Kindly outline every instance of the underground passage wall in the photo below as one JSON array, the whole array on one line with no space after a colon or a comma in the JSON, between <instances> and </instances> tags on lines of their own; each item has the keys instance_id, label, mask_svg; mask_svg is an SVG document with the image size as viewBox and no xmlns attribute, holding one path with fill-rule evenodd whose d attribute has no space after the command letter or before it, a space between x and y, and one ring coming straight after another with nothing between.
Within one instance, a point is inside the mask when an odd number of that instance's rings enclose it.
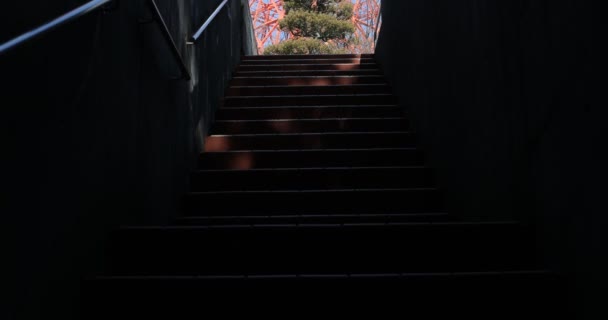
<instances>
[{"instance_id":1,"label":"underground passage wall","mask_svg":"<svg viewBox=\"0 0 608 320\"><path fill-rule=\"evenodd\" d=\"M520 219L537 227L539 252L550 266L567 274L580 319L599 319L602 312L599 294L607 289L606 265L606 205L601 194L605 159L601 147L606 136L603 123L606 113L600 109L597 78L593 71L594 46L598 39L594 34L592 1L540 1L528 0L506 1L464 0L383 0L383 25L378 42L376 56L396 93L400 95L400 104L409 111L430 164L437 168L439 182L446 192L450 209L467 219L482 220Z\"/></svg>"},{"instance_id":2,"label":"underground passage wall","mask_svg":"<svg viewBox=\"0 0 608 320\"><path fill-rule=\"evenodd\" d=\"M103 250L109 230L120 224L135 221L146 223L162 223L175 215L180 198L187 188L187 176L203 143L203 138L234 66L239 62L241 54L256 49L243 44L244 12L248 12L247 1L232 0L205 33L200 43L190 47L186 41L210 15L221 1L179 1L157 0L158 7L192 76L192 80L175 79L180 73L157 24L153 22L145 1L118 1L105 12L96 12L0 57L2 140L2 213L4 234L3 267L8 268L2 290L9 299L2 302L0 319L70 319L77 304L80 277L103 270ZM3 3L0 37L0 44L86 2L62 0Z\"/></svg>"}]
</instances>

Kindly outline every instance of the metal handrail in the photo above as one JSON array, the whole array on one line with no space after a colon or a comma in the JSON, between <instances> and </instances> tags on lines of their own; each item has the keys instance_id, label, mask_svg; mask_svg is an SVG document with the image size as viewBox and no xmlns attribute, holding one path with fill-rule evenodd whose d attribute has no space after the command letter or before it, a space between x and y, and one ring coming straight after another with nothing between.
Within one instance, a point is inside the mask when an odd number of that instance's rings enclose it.
<instances>
[{"instance_id":1,"label":"metal handrail","mask_svg":"<svg viewBox=\"0 0 608 320\"><path fill-rule=\"evenodd\" d=\"M61 26L74 21L104 6L114 0L93 0L49 22L43 25L21 35L1 45L0 46L0 55L5 53L37 38L56 29Z\"/></svg>"},{"instance_id":2,"label":"metal handrail","mask_svg":"<svg viewBox=\"0 0 608 320\"><path fill-rule=\"evenodd\" d=\"M64 25L74 21L86 15L99 9L115 0L93 0L43 25L21 35L1 45L0 46L0 55L1 55L56 29ZM154 0L148 0L147 2L154 16L154 20L159 24L162 35L169 45L173 56L177 62L182 73L182 77L187 80L191 79L190 73L180 53Z\"/></svg>"},{"instance_id":3,"label":"metal handrail","mask_svg":"<svg viewBox=\"0 0 608 320\"><path fill-rule=\"evenodd\" d=\"M228 2L228 0L224 0L216 9L211 15L191 38L190 40L192 44L198 41L198 40L202 35L208 26L212 23L215 18L226 5Z\"/></svg>"},{"instance_id":4,"label":"metal handrail","mask_svg":"<svg viewBox=\"0 0 608 320\"><path fill-rule=\"evenodd\" d=\"M182 77L187 80L191 80L191 75L185 63L165 22L155 1L153 0L148 0L147 2L154 16L154 19L159 25L163 36L168 43L170 47L172 54L177 62L182 73Z\"/></svg>"}]
</instances>

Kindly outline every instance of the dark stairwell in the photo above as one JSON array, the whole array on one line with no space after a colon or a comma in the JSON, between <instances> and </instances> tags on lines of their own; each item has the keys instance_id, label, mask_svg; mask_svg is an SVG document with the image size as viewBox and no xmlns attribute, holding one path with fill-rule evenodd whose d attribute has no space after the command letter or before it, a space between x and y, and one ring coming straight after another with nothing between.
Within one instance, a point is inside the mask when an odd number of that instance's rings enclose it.
<instances>
[{"instance_id":1,"label":"dark stairwell","mask_svg":"<svg viewBox=\"0 0 608 320\"><path fill-rule=\"evenodd\" d=\"M449 317L480 319L605 319L606 230L602 144L604 133L591 62L593 42L590 1L383 0L383 27L374 56L253 56L246 0L189 1L137 0L113 2L6 53L0 52L3 140L2 206L8 249L4 251L6 306L0 307L1 319L173 319L249 317L285 318L338 317L440 319ZM4 4L0 44L82 3L75 0L39 1ZM226 4L198 40L191 37L222 2Z\"/></svg>"},{"instance_id":2,"label":"dark stairwell","mask_svg":"<svg viewBox=\"0 0 608 320\"><path fill-rule=\"evenodd\" d=\"M385 318L393 316L433 319L453 316L480 319L510 319L526 317L555 317L567 309L554 305L563 299L563 280L536 262L531 229L518 221L466 222L449 213L435 184L432 169L426 166L409 124L409 113L399 107L372 56L263 56L245 57L235 73L191 181L191 189L185 199L185 214L165 226L126 226L116 231L111 255L112 271L89 282L85 297L90 303L87 318L105 319L117 313L127 317L185 319L195 317L293 317L336 316Z\"/></svg>"}]
</instances>

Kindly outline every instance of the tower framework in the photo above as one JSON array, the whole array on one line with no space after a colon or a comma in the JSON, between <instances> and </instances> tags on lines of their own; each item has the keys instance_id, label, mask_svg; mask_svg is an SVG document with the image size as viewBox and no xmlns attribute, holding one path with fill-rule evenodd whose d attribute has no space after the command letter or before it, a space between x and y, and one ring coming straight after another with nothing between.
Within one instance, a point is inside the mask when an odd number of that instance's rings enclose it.
<instances>
[{"instance_id":1,"label":"tower framework","mask_svg":"<svg viewBox=\"0 0 608 320\"><path fill-rule=\"evenodd\" d=\"M290 38L290 34L280 29L279 22L285 15L285 10L283 4L283 0L249 0L250 8L256 36L258 52L262 53L266 46L279 43ZM356 38L355 44L347 48L354 53L358 53L373 52L375 48L375 40L380 14L380 4L381 0L350 0L354 5L354 13L352 19L355 29L354 37Z\"/></svg>"}]
</instances>

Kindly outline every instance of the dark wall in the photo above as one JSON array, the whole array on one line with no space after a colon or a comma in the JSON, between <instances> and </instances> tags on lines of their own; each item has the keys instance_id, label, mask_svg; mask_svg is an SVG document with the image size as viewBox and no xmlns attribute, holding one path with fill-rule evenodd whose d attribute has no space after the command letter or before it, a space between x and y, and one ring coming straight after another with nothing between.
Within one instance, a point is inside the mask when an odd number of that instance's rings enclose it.
<instances>
[{"instance_id":1,"label":"dark wall","mask_svg":"<svg viewBox=\"0 0 608 320\"><path fill-rule=\"evenodd\" d=\"M243 11L240 0L233 0L210 27L199 44L189 47L185 41L203 22L221 1L180 1L156 0L180 51L193 76L193 81L173 80L180 74L156 23L143 23L151 16L143 1L120 1L117 8L106 13L94 13L43 38L0 57L0 117L2 124L1 194L3 234L3 267L8 267L2 285L4 299L0 319L68 319L75 314L80 278L103 271L103 251L110 230L119 224L136 223L165 223L179 212L180 199L187 188L187 176L203 144L203 139L228 79L242 52ZM31 1L12 4L3 14L12 13L2 21L0 43L85 1Z\"/></svg>"},{"instance_id":2,"label":"dark wall","mask_svg":"<svg viewBox=\"0 0 608 320\"><path fill-rule=\"evenodd\" d=\"M515 218L535 224L539 232L539 250L549 265L570 275L579 314L576 319L600 319L599 295L607 290L606 263L607 223L606 204L599 190L605 190L602 158L605 133L605 113L599 103L599 78L594 75L593 46L601 40L593 35L594 29L592 1L566 0L517 0L513 1L461 0L383 0L383 24L376 55L403 105L410 112L417 132L431 164L437 168L440 185L446 190L450 209L469 219L491 220Z\"/></svg>"}]
</instances>

